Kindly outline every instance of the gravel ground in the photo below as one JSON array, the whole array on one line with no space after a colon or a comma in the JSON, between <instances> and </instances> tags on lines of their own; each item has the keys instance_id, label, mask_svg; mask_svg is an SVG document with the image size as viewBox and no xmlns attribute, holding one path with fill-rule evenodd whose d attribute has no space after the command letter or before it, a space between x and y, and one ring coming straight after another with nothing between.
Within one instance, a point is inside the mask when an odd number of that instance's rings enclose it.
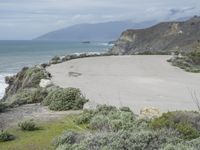
<instances>
[{"instance_id":1,"label":"gravel ground","mask_svg":"<svg viewBox=\"0 0 200 150\"><path fill-rule=\"evenodd\" d=\"M0 129L5 129L10 127L15 126L21 121L29 119L33 119L37 121L42 121L42 122L46 121L50 121L62 118L63 117L70 114L76 114L81 112L79 111L65 111L59 112L51 111L46 107L43 106L39 104L27 104L29 105L24 105L19 107L13 108L3 113L0 113Z\"/></svg>"},{"instance_id":2,"label":"gravel ground","mask_svg":"<svg viewBox=\"0 0 200 150\"><path fill-rule=\"evenodd\" d=\"M144 107L154 107L158 108L163 112L177 110L194 110L196 107L191 95L191 92L195 91L200 94L200 74L190 73L173 66L169 64L166 60L172 56L109 56L105 57L84 58L73 60L59 64L53 65L46 69L53 75L52 81L57 85L64 87L73 87L80 88L85 95L93 102L103 104L108 104L118 106L128 106L137 113L139 113L140 109Z\"/></svg>"}]
</instances>

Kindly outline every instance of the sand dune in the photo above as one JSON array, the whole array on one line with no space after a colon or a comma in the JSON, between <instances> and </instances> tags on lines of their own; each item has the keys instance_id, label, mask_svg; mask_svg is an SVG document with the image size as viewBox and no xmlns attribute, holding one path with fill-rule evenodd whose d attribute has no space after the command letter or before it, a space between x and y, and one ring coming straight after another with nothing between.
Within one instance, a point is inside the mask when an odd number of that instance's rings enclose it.
<instances>
[{"instance_id":1,"label":"sand dune","mask_svg":"<svg viewBox=\"0 0 200 150\"><path fill-rule=\"evenodd\" d=\"M93 102L102 104L106 103L107 104L119 106L130 106L137 114L140 109L146 106L151 106L160 108L161 111L185 110L196 109L195 104L191 96L191 91L195 91L200 94L200 74L190 73L172 66L166 61L171 56L110 56L106 57L101 57L85 58L73 60L59 64L53 65L46 69L53 75L52 81L57 85L64 87L73 87L80 88L85 95Z\"/></svg>"}]
</instances>

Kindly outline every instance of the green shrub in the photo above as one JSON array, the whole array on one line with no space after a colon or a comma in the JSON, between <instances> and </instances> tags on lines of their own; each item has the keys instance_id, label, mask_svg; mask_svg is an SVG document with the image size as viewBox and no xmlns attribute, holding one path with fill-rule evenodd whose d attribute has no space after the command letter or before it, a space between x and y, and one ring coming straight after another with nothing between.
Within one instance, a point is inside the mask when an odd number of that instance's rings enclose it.
<instances>
[{"instance_id":1,"label":"green shrub","mask_svg":"<svg viewBox=\"0 0 200 150\"><path fill-rule=\"evenodd\" d=\"M186 144L180 143L176 144L167 144L160 150L196 150L194 148Z\"/></svg>"},{"instance_id":2,"label":"green shrub","mask_svg":"<svg viewBox=\"0 0 200 150\"><path fill-rule=\"evenodd\" d=\"M118 111L116 107L107 105L98 105L96 110L95 111L96 114L108 115L110 112L117 112Z\"/></svg>"},{"instance_id":3,"label":"green shrub","mask_svg":"<svg viewBox=\"0 0 200 150\"><path fill-rule=\"evenodd\" d=\"M172 112L164 113L162 116L151 121L150 126L154 128L154 129L171 128L175 129L176 130L181 134L183 135L182 138L185 139L194 139L200 136L199 129L200 118L199 113L191 112L184 112L178 111L176 112Z\"/></svg>"},{"instance_id":4,"label":"green shrub","mask_svg":"<svg viewBox=\"0 0 200 150\"><path fill-rule=\"evenodd\" d=\"M76 122L79 124L89 124L91 120L94 116L100 115L107 116L112 113L113 113L113 114L118 112L117 108L113 106L103 105L98 105L96 109L97 110L84 110L83 112L78 118Z\"/></svg>"},{"instance_id":5,"label":"green shrub","mask_svg":"<svg viewBox=\"0 0 200 150\"><path fill-rule=\"evenodd\" d=\"M56 61L60 60L60 57L58 56L54 56L52 59L52 61Z\"/></svg>"},{"instance_id":6,"label":"green shrub","mask_svg":"<svg viewBox=\"0 0 200 150\"><path fill-rule=\"evenodd\" d=\"M130 108L128 107L123 107L119 108L121 110L119 111L132 112Z\"/></svg>"},{"instance_id":7,"label":"green shrub","mask_svg":"<svg viewBox=\"0 0 200 150\"><path fill-rule=\"evenodd\" d=\"M79 116L76 120L76 123L79 124L89 124L90 122L90 121L95 114L93 110L84 110L82 114L81 112L81 116L80 114Z\"/></svg>"},{"instance_id":8,"label":"green shrub","mask_svg":"<svg viewBox=\"0 0 200 150\"><path fill-rule=\"evenodd\" d=\"M72 135L70 132L66 138L67 133L66 133L61 137L65 136L65 138L63 138L68 140L66 140L60 139L56 146L58 146L57 150L87 150L117 150L121 150L125 149L130 150L150 150L159 149L163 147L169 140L167 139L172 139L172 144L176 144L180 141L172 137L174 136L173 132L165 131L155 132L157 131L144 131L146 130L131 132L124 130L122 130L118 132L103 132L81 133L73 133Z\"/></svg>"},{"instance_id":9,"label":"green shrub","mask_svg":"<svg viewBox=\"0 0 200 150\"><path fill-rule=\"evenodd\" d=\"M168 62L171 62L171 64L185 70L185 71L190 72L199 73L200 71L200 52L198 51L194 51L186 54L184 54L184 57L179 57L168 60Z\"/></svg>"},{"instance_id":10,"label":"green shrub","mask_svg":"<svg viewBox=\"0 0 200 150\"><path fill-rule=\"evenodd\" d=\"M3 103L0 103L0 113L5 111L7 109L7 105Z\"/></svg>"},{"instance_id":11,"label":"green shrub","mask_svg":"<svg viewBox=\"0 0 200 150\"><path fill-rule=\"evenodd\" d=\"M17 125L19 126L21 130L26 131L32 131L40 129L36 126L36 125L33 119L29 120L23 122L21 122Z\"/></svg>"},{"instance_id":12,"label":"green shrub","mask_svg":"<svg viewBox=\"0 0 200 150\"><path fill-rule=\"evenodd\" d=\"M169 128L174 126L174 123L171 119L170 121L170 117L171 113L164 113L161 117L157 118L156 118L149 124L155 129Z\"/></svg>"},{"instance_id":13,"label":"green shrub","mask_svg":"<svg viewBox=\"0 0 200 150\"><path fill-rule=\"evenodd\" d=\"M52 65L53 64L56 64L60 62L61 60L59 56L54 56L51 60Z\"/></svg>"},{"instance_id":14,"label":"green shrub","mask_svg":"<svg viewBox=\"0 0 200 150\"><path fill-rule=\"evenodd\" d=\"M170 55L170 52L162 51L146 51L142 52L139 52L138 55Z\"/></svg>"},{"instance_id":15,"label":"green shrub","mask_svg":"<svg viewBox=\"0 0 200 150\"><path fill-rule=\"evenodd\" d=\"M49 92L49 93L43 102L44 105L48 105L51 110L61 111L70 110L75 110L82 109L84 104L88 101L83 95L82 95L80 90L75 88L68 88L64 89L60 88L59 89L53 90Z\"/></svg>"},{"instance_id":16,"label":"green shrub","mask_svg":"<svg viewBox=\"0 0 200 150\"><path fill-rule=\"evenodd\" d=\"M176 128L178 132L182 134L184 139L189 139L187 140L198 138L200 135L199 131L198 131L189 124L180 123L176 125Z\"/></svg>"},{"instance_id":17,"label":"green shrub","mask_svg":"<svg viewBox=\"0 0 200 150\"><path fill-rule=\"evenodd\" d=\"M0 142L4 142L13 140L16 138L14 136L6 131L1 131L0 134Z\"/></svg>"},{"instance_id":18,"label":"green shrub","mask_svg":"<svg viewBox=\"0 0 200 150\"><path fill-rule=\"evenodd\" d=\"M194 139L186 143L189 145L189 146L194 148L195 149L199 150L200 148L200 138L196 138L198 139Z\"/></svg>"},{"instance_id":19,"label":"green shrub","mask_svg":"<svg viewBox=\"0 0 200 150\"><path fill-rule=\"evenodd\" d=\"M197 65L200 65L200 51L194 51L187 54L187 56L188 56L190 60L192 60L193 63Z\"/></svg>"},{"instance_id":20,"label":"green shrub","mask_svg":"<svg viewBox=\"0 0 200 150\"><path fill-rule=\"evenodd\" d=\"M88 127L93 130L108 131L110 131L111 130L116 132L117 131L124 129L130 130L135 126L136 118L129 108L124 108L122 112L122 109L117 109L116 107L104 105L99 105L96 110L84 110L82 114L80 115L76 121L77 124L89 124Z\"/></svg>"},{"instance_id":21,"label":"green shrub","mask_svg":"<svg viewBox=\"0 0 200 150\"><path fill-rule=\"evenodd\" d=\"M7 100L8 103L12 106L27 104L38 103L43 101L47 95L48 93L46 89L40 88L31 88L27 89L23 89L19 91L14 95Z\"/></svg>"},{"instance_id":22,"label":"green shrub","mask_svg":"<svg viewBox=\"0 0 200 150\"><path fill-rule=\"evenodd\" d=\"M81 134L78 133L73 131L67 131L69 132L64 132L62 135L55 139L54 139L53 143L56 147L57 146L64 144L74 144L80 140L77 140L82 138Z\"/></svg>"},{"instance_id":23,"label":"green shrub","mask_svg":"<svg viewBox=\"0 0 200 150\"><path fill-rule=\"evenodd\" d=\"M106 131L110 131L111 129L110 125L110 121L109 118L103 115L97 115L95 116L91 119L91 120L89 125L90 129L95 130Z\"/></svg>"},{"instance_id":24,"label":"green shrub","mask_svg":"<svg viewBox=\"0 0 200 150\"><path fill-rule=\"evenodd\" d=\"M96 110L84 110L84 111L78 120L80 124L90 124L88 125L90 132L79 133L77 132L66 132L57 140L56 144L57 150L110 150L120 150L125 149L130 150L134 149L139 150L151 150L160 149L164 150L177 149L199 149L200 145L198 130L194 127L198 127L199 122L199 113L193 112L171 112L163 114L161 117L149 121L137 119L135 115L128 109L118 109L115 107L103 105L99 105Z\"/></svg>"},{"instance_id":25,"label":"green shrub","mask_svg":"<svg viewBox=\"0 0 200 150\"><path fill-rule=\"evenodd\" d=\"M22 84L22 87L25 88L31 88L35 87L35 88L39 87L39 82L40 84L41 79L46 79L47 77L47 75L45 74L43 69L36 67L31 67L33 68L28 68L26 72L25 71L24 80Z\"/></svg>"}]
</instances>

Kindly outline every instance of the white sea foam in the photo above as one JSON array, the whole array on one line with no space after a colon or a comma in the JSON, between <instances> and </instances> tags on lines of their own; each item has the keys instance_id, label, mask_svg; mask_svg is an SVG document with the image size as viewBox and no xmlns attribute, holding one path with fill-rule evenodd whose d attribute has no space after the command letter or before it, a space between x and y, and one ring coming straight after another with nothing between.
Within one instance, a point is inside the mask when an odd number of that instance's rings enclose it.
<instances>
[{"instance_id":1,"label":"white sea foam","mask_svg":"<svg viewBox=\"0 0 200 150\"><path fill-rule=\"evenodd\" d=\"M104 43L100 42L102 43L96 43L96 45L109 46L109 43L103 42Z\"/></svg>"},{"instance_id":2,"label":"white sea foam","mask_svg":"<svg viewBox=\"0 0 200 150\"><path fill-rule=\"evenodd\" d=\"M115 45L113 43L109 43L103 42L105 43L96 43L96 45L104 46L108 47L107 46L111 47Z\"/></svg>"},{"instance_id":3,"label":"white sea foam","mask_svg":"<svg viewBox=\"0 0 200 150\"><path fill-rule=\"evenodd\" d=\"M5 90L8 85L5 83L5 78L6 76L10 76L13 74L7 74L3 73L5 74L0 74L0 99L4 96Z\"/></svg>"}]
</instances>

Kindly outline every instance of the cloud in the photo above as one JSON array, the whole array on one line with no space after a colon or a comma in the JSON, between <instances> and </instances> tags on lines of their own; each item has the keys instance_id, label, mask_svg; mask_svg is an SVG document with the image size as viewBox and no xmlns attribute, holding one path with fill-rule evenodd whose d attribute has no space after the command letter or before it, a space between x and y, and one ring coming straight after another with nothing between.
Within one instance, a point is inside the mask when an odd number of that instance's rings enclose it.
<instances>
[{"instance_id":1,"label":"cloud","mask_svg":"<svg viewBox=\"0 0 200 150\"><path fill-rule=\"evenodd\" d=\"M131 20L134 22L140 22L144 21L153 20L161 21L186 17L200 14L200 0L170 0L166 1L162 0L0 0L0 32L5 34L0 34L0 39L4 39L6 34L6 39L31 39L37 36L46 32L61 28L72 25L82 23L91 23L111 21L120 20Z\"/></svg>"}]
</instances>

